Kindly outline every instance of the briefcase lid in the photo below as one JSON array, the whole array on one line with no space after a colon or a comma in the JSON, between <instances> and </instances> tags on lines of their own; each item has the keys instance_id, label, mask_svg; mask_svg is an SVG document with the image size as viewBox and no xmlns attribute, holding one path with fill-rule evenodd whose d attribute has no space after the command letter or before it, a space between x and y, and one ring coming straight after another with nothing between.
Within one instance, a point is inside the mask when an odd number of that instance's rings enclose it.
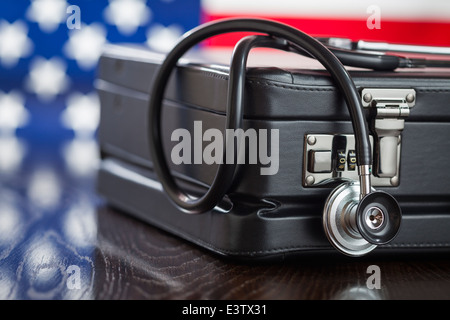
<instances>
[{"instance_id":1,"label":"briefcase lid","mask_svg":"<svg viewBox=\"0 0 450 320\"><path fill-rule=\"evenodd\" d=\"M246 118L295 119L323 119L348 120L349 116L342 96L329 74L318 61L297 54L271 49L255 49L249 55L245 96L246 102L244 113ZM220 113L226 113L228 77L232 49L200 48L189 52L181 58L166 91L166 99ZM450 69L429 68L423 69L398 69L394 71L376 71L351 67L347 67L358 89L369 88L412 88L416 90L418 99L409 119L427 121L450 121ZM146 47L133 45L109 45L105 49L100 59L98 70L98 80L146 94L150 93L154 77L159 67L165 58L165 54L152 51Z\"/></svg>"}]
</instances>

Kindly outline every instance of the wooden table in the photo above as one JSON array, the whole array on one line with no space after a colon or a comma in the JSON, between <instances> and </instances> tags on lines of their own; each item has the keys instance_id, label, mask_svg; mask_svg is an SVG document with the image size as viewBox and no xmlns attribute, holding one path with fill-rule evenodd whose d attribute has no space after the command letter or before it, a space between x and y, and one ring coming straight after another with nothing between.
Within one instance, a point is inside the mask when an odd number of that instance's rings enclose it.
<instances>
[{"instance_id":1,"label":"wooden table","mask_svg":"<svg viewBox=\"0 0 450 320\"><path fill-rule=\"evenodd\" d=\"M447 255L397 256L359 259L349 258L309 257L270 263L244 263L225 259L135 219L120 211L109 207L95 192L95 168L76 174L60 152L70 141L52 146L41 145L31 149L20 170L2 175L0 198L0 299L102 299L197 300L243 300L356 299L450 299L450 259Z\"/></svg>"}]
</instances>

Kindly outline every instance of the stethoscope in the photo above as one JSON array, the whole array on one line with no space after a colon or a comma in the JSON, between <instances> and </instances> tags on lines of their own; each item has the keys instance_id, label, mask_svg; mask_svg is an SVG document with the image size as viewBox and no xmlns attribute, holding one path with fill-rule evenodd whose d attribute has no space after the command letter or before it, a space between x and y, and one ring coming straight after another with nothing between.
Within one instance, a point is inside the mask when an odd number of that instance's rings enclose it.
<instances>
[{"instance_id":1,"label":"stethoscope","mask_svg":"<svg viewBox=\"0 0 450 320\"><path fill-rule=\"evenodd\" d=\"M224 161L218 165L215 178L206 193L198 197L187 193L179 187L172 175L166 159L162 142L161 119L163 98L169 78L178 61L187 51L200 42L216 35L233 32L252 32L264 34L243 37L234 48L231 59L228 87L226 129L235 130L242 127L247 58L251 49L258 47L266 47L295 52L315 58L325 67L344 96L350 114L355 137L359 181L345 182L332 191L325 204L323 215L323 224L326 235L331 243L338 251L351 256L361 256L373 250L379 245L388 243L397 235L401 220L401 210L399 204L389 193L374 190L371 185L371 171L372 159L369 132L361 103L361 98L353 81L343 64L374 69L391 70L403 64L403 58L389 55L354 52L350 50L329 46L297 29L274 21L248 18L250 19L225 19L204 24L186 33L167 55L155 76L150 98L148 119L149 137L149 145L155 172L166 193L173 203L182 211L189 214L200 214L213 210L222 200L233 182L237 161L231 163ZM228 146L224 144L223 156L225 157Z\"/></svg>"},{"instance_id":2,"label":"stethoscope","mask_svg":"<svg viewBox=\"0 0 450 320\"><path fill-rule=\"evenodd\" d=\"M411 45L392 44L388 43L360 41L350 41L349 39L335 38L318 38L319 41L329 48L344 65L377 70L382 71L392 71L398 68L450 68L450 60L440 59L418 58L413 58L402 56L401 53L417 54L450 56L450 48L446 47L421 46Z\"/></svg>"}]
</instances>

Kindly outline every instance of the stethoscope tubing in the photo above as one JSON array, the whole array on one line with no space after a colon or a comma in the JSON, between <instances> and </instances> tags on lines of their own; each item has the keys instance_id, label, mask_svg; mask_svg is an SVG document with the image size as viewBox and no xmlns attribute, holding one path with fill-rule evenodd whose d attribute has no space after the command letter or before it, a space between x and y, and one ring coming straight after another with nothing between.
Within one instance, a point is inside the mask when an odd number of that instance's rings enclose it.
<instances>
[{"instance_id":1,"label":"stethoscope tubing","mask_svg":"<svg viewBox=\"0 0 450 320\"><path fill-rule=\"evenodd\" d=\"M315 39L299 30L284 24L269 20L248 18L250 19L227 19L211 22L200 26L185 34L168 54L159 69L154 79L150 97L148 118L149 138L149 145L154 169L164 189L169 197L182 211L192 214L202 213L212 210L225 195L233 180L235 168L224 163L218 165L215 179L205 194L199 197L194 197L181 190L172 175L166 158L162 140L162 130L161 126L162 104L166 87L173 70L176 66L179 59L191 48L202 41L217 35L233 32L253 32L260 33L286 40L289 44L299 48L318 60L329 72L336 85L342 94L349 110L356 141L357 163L360 168L368 168L372 163L371 147L368 128L362 106L359 93L350 75L339 59L325 46ZM243 111L243 93L234 82L242 84L242 80L245 79L245 67L249 42L252 46L256 43L247 40L234 51L231 64L239 66L236 77L229 80L229 86L227 108L227 129L235 129L241 127Z\"/></svg>"}]
</instances>

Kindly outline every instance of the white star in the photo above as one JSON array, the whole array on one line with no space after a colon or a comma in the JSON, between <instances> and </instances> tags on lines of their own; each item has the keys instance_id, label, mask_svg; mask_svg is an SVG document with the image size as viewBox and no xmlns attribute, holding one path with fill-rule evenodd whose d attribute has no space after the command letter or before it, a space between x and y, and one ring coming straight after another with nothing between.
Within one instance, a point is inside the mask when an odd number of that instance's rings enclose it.
<instances>
[{"instance_id":1,"label":"white star","mask_svg":"<svg viewBox=\"0 0 450 320\"><path fill-rule=\"evenodd\" d=\"M63 112L61 118L63 125L67 128L72 129L77 137L85 138L89 138L93 136L98 126L100 117L100 104L98 96L95 92L85 95L81 93L75 93L68 97L67 102L67 107Z\"/></svg>"},{"instance_id":2,"label":"white star","mask_svg":"<svg viewBox=\"0 0 450 320\"><path fill-rule=\"evenodd\" d=\"M20 166L26 152L26 147L24 142L20 140L15 136L2 136L0 139L0 172L3 174L10 174L16 172Z\"/></svg>"},{"instance_id":3,"label":"white star","mask_svg":"<svg viewBox=\"0 0 450 320\"><path fill-rule=\"evenodd\" d=\"M81 198L74 202L67 212L64 214L62 227L64 234L70 243L77 246L78 248L89 247L93 246L96 242L97 236L97 222L96 218L97 216L96 208L86 199Z\"/></svg>"},{"instance_id":4,"label":"white star","mask_svg":"<svg viewBox=\"0 0 450 320\"><path fill-rule=\"evenodd\" d=\"M0 132L4 135L14 135L17 128L22 127L27 124L29 118L29 114L24 105L25 101L24 97L20 93L16 91L11 91L8 95L0 90Z\"/></svg>"},{"instance_id":5,"label":"white star","mask_svg":"<svg viewBox=\"0 0 450 320\"><path fill-rule=\"evenodd\" d=\"M147 30L147 45L151 48L157 51L166 52L170 51L174 46L177 42L183 32L182 28L176 25L172 25L168 27L165 27L159 24L157 24Z\"/></svg>"},{"instance_id":6,"label":"white star","mask_svg":"<svg viewBox=\"0 0 450 320\"><path fill-rule=\"evenodd\" d=\"M149 22L152 13L150 9L146 5L145 0L109 0L109 4L104 12L104 16L107 22L111 24L116 25L118 29L122 34L126 35L130 35L134 33L140 25L142 26Z\"/></svg>"},{"instance_id":7,"label":"white star","mask_svg":"<svg viewBox=\"0 0 450 320\"><path fill-rule=\"evenodd\" d=\"M64 158L68 168L70 172L76 176L81 177L92 177L92 173L98 169L99 160L99 152L98 145L95 139L79 138L73 139L63 147L62 152Z\"/></svg>"},{"instance_id":8,"label":"white star","mask_svg":"<svg viewBox=\"0 0 450 320\"><path fill-rule=\"evenodd\" d=\"M18 207L14 202L10 197L2 197L2 201L0 204L0 245L4 245L13 243L19 239L20 239L20 235L24 228L24 218L22 213Z\"/></svg>"},{"instance_id":9,"label":"white star","mask_svg":"<svg viewBox=\"0 0 450 320\"><path fill-rule=\"evenodd\" d=\"M28 29L24 22L19 20L11 24L4 20L0 20L0 60L2 65L6 67L14 67L17 63L19 59L28 56L31 52L33 48L33 43L27 35Z\"/></svg>"},{"instance_id":10,"label":"white star","mask_svg":"<svg viewBox=\"0 0 450 320\"><path fill-rule=\"evenodd\" d=\"M33 0L31 4L26 13L28 19L31 21L37 22L40 28L43 32L50 33L54 32L58 28L60 24L66 20L67 11L68 3L64 0Z\"/></svg>"},{"instance_id":11,"label":"white star","mask_svg":"<svg viewBox=\"0 0 450 320\"><path fill-rule=\"evenodd\" d=\"M32 204L38 208L45 209L52 209L56 207L59 203L61 198L63 187L62 189L61 183L57 175L53 169L45 167L43 167L35 170L29 182L27 189L27 194Z\"/></svg>"},{"instance_id":12,"label":"white star","mask_svg":"<svg viewBox=\"0 0 450 320\"><path fill-rule=\"evenodd\" d=\"M26 84L29 90L37 94L39 98L45 101L49 101L59 94L66 90L69 84L69 78L66 74L66 65L63 60L56 57L47 60L41 57L37 57L32 61L30 69L31 69Z\"/></svg>"},{"instance_id":13,"label":"white star","mask_svg":"<svg viewBox=\"0 0 450 320\"><path fill-rule=\"evenodd\" d=\"M102 52L104 44L106 43L106 29L100 24L94 23L88 26L84 25L79 29L72 30L69 34L69 38L64 47L64 52L66 56L77 61L77 63L82 69L87 70L95 67Z\"/></svg>"}]
</instances>

